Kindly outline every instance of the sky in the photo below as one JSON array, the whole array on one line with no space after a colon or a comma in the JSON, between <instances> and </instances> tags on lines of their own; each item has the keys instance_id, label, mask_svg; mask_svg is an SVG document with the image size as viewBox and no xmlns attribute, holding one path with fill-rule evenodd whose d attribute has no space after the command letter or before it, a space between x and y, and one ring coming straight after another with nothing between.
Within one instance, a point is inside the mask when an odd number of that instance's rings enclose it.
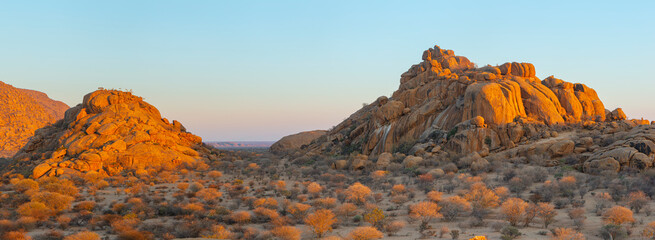
<instances>
[{"instance_id":1,"label":"sky","mask_svg":"<svg viewBox=\"0 0 655 240\"><path fill-rule=\"evenodd\" d=\"M0 80L18 87L38 90L71 106L80 103L84 95L100 87L131 90L159 109L164 117L181 121L188 130L208 141L273 140L301 131L330 128L345 119L365 103L373 102L378 96L389 96L398 88L400 75L412 65L420 62L423 51L435 45L451 49L481 66L512 61L534 63L539 79L552 75L565 81L585 83L596 90L608 110L621 106L629 117L655 120L655 79L652 71L655 49L655 1L250 1L246 0L234 1L81 1L59 0L55 1L1 1L0 6Z\"/></svg>"}]
</instances>

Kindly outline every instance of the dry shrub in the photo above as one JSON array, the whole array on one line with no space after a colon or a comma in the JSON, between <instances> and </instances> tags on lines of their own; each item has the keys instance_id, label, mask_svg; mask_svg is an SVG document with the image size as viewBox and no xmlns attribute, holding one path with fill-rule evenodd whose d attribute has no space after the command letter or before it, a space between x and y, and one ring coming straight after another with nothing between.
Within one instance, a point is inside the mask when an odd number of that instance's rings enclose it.
<instances>
[{"instance_id":1,"label":"dry shrub","mask_svg":"<svg viewBox=\"0 0 655 240\"><path fill-rule=\"evenodd\" d=\"M528 205L529 204L521 199L517 198L510 198L501 205L501 211L505 218L512 226L516 226L523 216Z\"/></svg>"},{"instance_id":2,"label":"dry shrub","mask_svg":"<svg viewBox=\"0 0 655 240\"><path fill-rule=\"evenodd\" d=\"M364 240L379 239L383 237L383 236L382 232L378 231L378 230L372 227L357 227L349 233L349 239L358 240Z\"/></svg>"},{"instance_id":3,"label":"dry shrub","mask_svg":"<svg viewBox=\"0 0 655 240\"><path fill-rule=\"evenodd\" d=\"M646 205L648 204L648 199L645 193L641 191L636 191L638 192L632 192L629 194L628 201L628 206L637 213L639 213L642 208Z\"/></svg>"},{"instance_id":4,"label":"dry shrub","mask_svg":"<svg viewBox=\"0 0 655 240\"><path fill-rule=\"evenodd\" d=\"M46 207L50 209L56 213L60 212L69 208L71 203L74 199L73 197L59 193L46 191L47 192L39 192L30 197L33 202L39 202L45 204Z\"/></svg>"},{"instance_id":5,"label":"dry shrub","mask_svg":"<svg viewBox=\"0 0 655 240\"><path fill-rule=\"evenodd\" d=\"M318 208L321 208L330 209L335 207L337 203L337 199L335 198L327 197L325 198L320 198L313 201L313 205Z\"/></svg>"},{"instance_id":6,"label":"dry shrub","mask_svg":"<svg viewBox=\"0 0 655 240\"><path fill-rule=\"evenodd\" d=\"M69 217L64 215L60 215L62 216L57 217L56 221L62 229L67 229L72 219Z\"/></svg>"},{"instance_id":7,"label":"dry shrub","mask_svg":"<svg viewBox=\"0 0 655 240\"><path fill-rule=\"evenodd\" d=\"M67 179L54 177L45 178L39 179L39 184L42 191L47 191L61 194L74 197L78 195L79 191L73 182Z\"/></svg>"},{"instance_id":8,"label":"dry shrub","mask_svg":"<svg viewBox=\"0 0 655 240\"><path fill-rule=\"evenodd\" d=\"M362 204L366 202L366 198L368 198L371 194L371 189L367 187L358 182L357 182L352 185L346 189L346 199L354 202L358 204Z\"/></svg>"},{"instance_id":9,"label":"dry shrub","mask_svg":"<svg viewBox=\"0 0 655 240\"><path fill-rule=\"evenodd\" d=\"M471 185L469 192L465 194L464 198L465 198L476 206L486 209L490 208L497 207L499 202L499 197L491 190L486 187L484 183L476 182Z\"/></svg>"},{"instance_id":10,"label":"dry shrub","mask_svg":"<svg viewBox=\"0 0 655 240\"><path fill-rule=\"evenodd\" d=\"M183 182L178 184L177 185L176 187L181 191L186 191L189 187L189 183Z\"/></svg>"},{"instance_id":11,"label":"dry shrub","mask_svg":"<svg viewBox=\"0 0 655 240\"><path fill-rule=\"evenodd\" d=\"M235 222L239 224L245 224L251 221L251 215L249 212L245 211L238 211L236 212L235 212L230 215L230 219Z\"/></svg>"},{"instance_id":12,"label":"dry shrub","mask_svg":"<svg viewBox=\"0 0 655 240\"><path fill-rule=\"evenodd\" d=\"M649 222L644 228L642 232L642 236L649 239L653 239L655 236L655 221L651 221L653 222Z\"/></svg>"},{"instance_id":13,"label":"dry shrub","mask_svg":"<svg viewBox=\"0 0 655 240\"><path fill-rule=\"evenodd\" d=\"M23 232L17 231L10 231L12 232L8 232L3 235L2 234L2 239L5 240L31 240L32 238L28 235Z\"/></svg>"},{"instance_id":14,"label":"dry shrub","mask_svg":"<svg viewBox=\"0 0 655 240\"><path fill-rule=\"evenodd\" d=\"M35 202L31 201L33 202L28 202L21 205L18 207L17 211L21 216L28 217L33 217L40 220L44 220L53 215L53 211L44 204L45 203L39 202Z\"/></svg>"},{"instance_id":15,"label":"dry shrub","mask_svg":"<svg viewBox=\"0 0 655 240\"><path fill-rule=\"evenodd\" d=\"M636 221L633 217L633 213L630 209L620 206L614 206L606 211L603 215L603 218L606 223L610 223L616 225L621 225L624 223L631 223Z\"/></svg>"},{"instance_id":16,"label":"dry shrub","mask_svg":"<svg viewBox=\"0 0 655 240\"><path fill-rule=\"evenodd\" d=\"M401 195L399 194L404 194L406 192L406 188L405 185L401 184L397 184L392 187L391 192L392 196Z\"/></svg>"},{"instance_id":17,"label":"dry shrub","mask_svg":"<svg viewBox=\"0 0 655 240\"><path fill-rule=\"evenodd\" d=\"M93 201L81 201L72 208L76 211L83 211L81 210L89 211L93 211L96 205L97 204Z\"/></svg>"},{"instance_id":18,"label":"dry shrub","mask_svg":"<svg viewBox=\"0 0 655 240\"><path fill-rule=\"evenodd\" d=\"M304 220L306 224L312 228L312 230L319 238L323 236L323 234L332 230L332 225L336 223L337 221L333 212L329 210L323 209L319 209L313 213L308 215Z\"/></svg>"},{"instance_id":19,"label":"dry shrub","mask_svg":"<svg viewBox=\"0 0 655 240\"><path fill-rule=\"evenodd\" d=\"M466 199L459 196L452 196L447 198L441 202L441 208L440 212L443 216L446 221L451 221L463 213L471 210L471 204Z\"/></svg>"},{"instance_id":20,"label":"dry shrub","mask_svg":"<svg viewBox=\"0 0 655 240\"><path fill-rule=\"evenodd\" d=\"M211 171L206 174L209 176L209 177L214 179L222 177L222 172L214 170Z\"/></svg>"},{"instance_id":21,"label":"dry shrub","mask_svg":"<svg viewBox=\"0 0 655 240\"><path fill-rule=\"evenodd\" d=\"M311 206L306 204L300 203L293 203L287 206L287 212L291 214L296 220L300 220L305 218L307 212L311 207Z\"/></svg>"},{"instance_id":22,"label":"dry shrub","mask_svg":"<svg viewBox=\"0 0 655 240\"><path fill-rule=\"evenodd\" d=\"M403 228L406 226L406 222L401 220L396 220L392 221L385 226L385 230L389 236L393 236Z\"/></svg>"},{"instance_id":23,"label":"dry shrub","mask_svg":"<svg viewBox=\"0 0 655 240\"><path fill-rule=\"evenodd\" d=\"M348 217L353 216L355 211L357 210L357 206L351 203L346 203L342 204L338 207L335 210L338 216L344 217Z\"/></svg>"},{"instance_id":24,"label":"dry shrub","mask_svg":"<svg viewBox=\"0 0 655 240\"><path fill-rule=\"evenodd\" d=\"M196 191L196 197L197 197L205 201L205 202L212 203L216 202L222 195L223 194L216 189L214 188L205 188L201 190L200 189L197 193Z\"/></svg>"},{"instance_id":25,"label":"dry shrub","mask_svg":"<svg viewBox=\"0 0 655 240\"><path fill-rule=\"evenodd\" d=\"M271 220L275 219L279 217L279 213L277 211L270 209L262 207L258 207L252 211L256 214L256 216L265 218L269 220Z\"/></svg>"},{"instance_id":26,"label":"dry shrub","mask_svg":"<svg viewBox=\"0 0 655 240\"><path fill-rule=\"evenodd\" d=\"M278 203L276 199L272 198L259 198L253 202L253 206L256 207L263 207L273 209L277 209L278 205Z\"/></svg>"},{"instance_id":27,"label":"dry shrub","mask_svg":"<svg viewBox=\"0 0 655 240\"><path fill-rule=\"evenodd\" d=\"M301 238L301 231L295 227L291 226L278 226L271 230L271 232L274 236L283 240L300 240Z\"/></svg>"},{"instance_id":28,"label":"dry shrub","mask_svg":"<svg viewBox=\"0 0 655 240\"><path fill-rule=\"evenodd\" d=\"M553 240L584 240L586 239L583 234L569 228L557 228L553 230Z\"/></svg>"},{"instance_id":29,"label":"dry shrub","mask_svg":"<svg viewBox=\"0 0 655 240\"><path fill-rule=\"evenodd\" d=\"M82 231L84 232L79 232L72 235L70 235L64 238L64 240L99 240L101 239L99 235L97 233L89 231Z\"/></svg>"},{"instance_id":30,"label":"dry shrub","mask_svg":"<svg viewBox=\"0 0 655 240\"><path fill-rule=\"evenodd\" d=\"M232 239L234 236L234 234L222 225L214 225L212 227L209 235L205 235L201 236L204 238L217 239Z\"/></svg>"},{"instance_id":31,"label":"dry shrub","mask_svg":"<svg viewBox=\"0 0 655 240\"><path fill-rule=\"evenodd\" d=\"M440 202L442 199L443 193L438 191L431 191L426 194L426 195L428 199L429 200L436 203Z\"/></svg>"},{"instance_id":32,"label":"dry shrub","mask_svg":"<svg viewBox=\"0 0 655 240\"><path fill-rule=\"evenodd\" d=\"M22 180L17 180L13 185L14 189L19 192L23 192L22 193L32 190L30 191L37 191L39 188L39 184L35 181L31 179L20 179Z\"/></svg>"},{"instance_id":33,"label":"dry shrub","mask_svg":"<svg viewBox=\"0 0 655 240\"><path fill-rule=\"evenodd\" d=\"M307 187L308 193L315 195L320 194L321 190L322 192L324 188L318 183L314 182L311 182Z\"/></svg>"},{"instance_id":34,"label":"dry shrub","mask_svg":"<svg viewBox=\"0 0 655 240\"><path fill-rule=\"evenodd\" d=\"M440 207L435 203L427 201L424 201L410 206L410 217L417 219L421 221L420 229L421 233L424 229L427 229L428 223L433 219L442 217L442 214L439 213Z\"/></svg>"},{"instance_id":35,"label":"dry shrub","mask_svg":"<svg viewBox=\"0 0 655 240\"><path fill-rule=\"evenodd\" d=\"M555 217L558 214L555 210L553 205L548 203L539 203L537 206L537 216L542 220L544 224L544 228L547 228L549 224L553 222Z\"/></svg>"}]
</instances>

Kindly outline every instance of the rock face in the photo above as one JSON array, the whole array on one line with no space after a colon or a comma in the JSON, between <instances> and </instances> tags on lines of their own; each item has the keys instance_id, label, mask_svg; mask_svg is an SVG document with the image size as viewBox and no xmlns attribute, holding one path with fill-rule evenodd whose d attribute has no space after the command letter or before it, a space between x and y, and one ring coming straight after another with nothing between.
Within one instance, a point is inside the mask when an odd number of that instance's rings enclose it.
<instances>
[{"instance_id":1,"label":"rock face","mask_svg":"<svg viewBox=\"0 0 655 240\"><path fill-rule=\"evenodd\" d=\"M314 131L309 131L303 132L288 136L283 137L283 138L276 142L270 147L270 151L274 153L283 153L291 151L300 149L302 146L310 144L314 140L326 134L326 131L320 130L316 130Z\"/></svg>"},{"instance_id":2,"label":"rock face","mask_svg":"<svg viewBox=\"0 0 655 240\"><path fill-rule=\"evenodd\" d=\"M23 146L34 133L38 129L55 122L63 117L65 112L69 107L62 102L50 99L45 93L32 90L16 88L8 84L0 82L0 157L11 157Z\"/></svg>"},{"instance_id":3,"label":"rock face","mask_svg":"<svg viewBox=\"0 0 655 240\"><path fill-rule=\"evenodd\" d=\"M185 128L176 120L171 123L160 115L158 110L138 97L127 92L104 90L99 90L86 95L82 103L66 111L65 118L52 125L39 129L26 145L14 156L14 168L30 169L34 178L49 175L58 175L63 173L96 171L102 174L113 175L125 169L141 169L153 166L166 166L171 167L186 163L194 163L199 157L199 153L193 148L201 144L201 138L186 132Z\"/></svg>"},{"instance_id":4,"label":"rock face","mask_svg":"<svg viewBox=\"0 0 655 240\"><path fill-rule=\"evenodd\" d=\"M414 65L406 72L401 75L400 85L390 98L382 97L361 109L327 133L324 141L313 146L322 150L347 149L356 151L369 155L376 155L386 152L394 152L405 145L410 145L431 134L440 133L453 133L447 135L456 135L461 130L468 131L463 138L454 138L464 144L450 144L451 146L464 145L463 153L479 150L487 144L489 148L510 146L521 138L511 137L521 131L520 126L506 126L515 123L532 123L549 125L575 124L590 121L605 121L605 109L595 91L583 84L574 84L550 77L542 81L535 76L535 68L532 64L512 62L496 66L486 66L478 68L465 57L455 55L453 51L436 46L425 51L421 63ZM484 120L481 128L473 124L456 128L459 124L479 117ZM346 154L350 151L342 151Z\"/></svg>"}]
</instances>

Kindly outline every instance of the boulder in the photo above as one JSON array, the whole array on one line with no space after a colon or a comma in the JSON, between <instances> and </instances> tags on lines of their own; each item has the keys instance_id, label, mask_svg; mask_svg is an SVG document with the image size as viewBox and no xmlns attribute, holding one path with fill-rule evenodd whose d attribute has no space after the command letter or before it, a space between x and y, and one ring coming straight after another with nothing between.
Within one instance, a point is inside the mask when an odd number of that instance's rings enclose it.
<instances>
[{"instance_id":1,"label":"boulder","mask_svg":"<svg viewBox=\"0 0 655 240\"><path fill-rule=\"evenodd\" d=\"M414 156L408 156L403 160L402 164L404 167L405 168L415 168L419 166L423 161L423 159L422 157Z\"/></svg>"},{"instance_id":2,"label":"boulder","mask_svg":"<svg viewBox=\"0 0 655 240\"><path fill-rule=\"evenodd\" d=\"M376 167L379 169L386 169L393 160L393 156L391 153L387 152L380 154L376 163Z\"/></svg>"},{"instance_id":3,"label":"boulder","mask_svg":"<svg viewBox=\"0 0 655 240\"><path fill-rule=\"evenodd\" d=\"M604 171L617 172L619 171L621 166L619 162L613 158L611 157L606 157L604 158L591 160L584 163L584 170L586 173L595 174L599 174L603 172Z\"/></svg>"},{"instance_id":4,"label":"boulder","mask_svg":"<svg viewBox=\"0 0 655 240\"><path fill-rule=\"evenodd\" d=\"M548 149L549 152L552 157L558 157L565 156L572 153L573 152L575 147L575 143L571 140L566 139L568 140L560 140L551 145Z\"/></svg>"},{"instance_id":5,"label":"boulder","mask_svg":"<svg viewBox=\"0 0 655 240\"><path fill-rule=\"evenodd\" d=\"M625 114L622 109L623 108L616 108L616 109L608 113L607 112L606 119L608 121L621 121L626 119L627 118Z\"/></svg>"}]
</instances>

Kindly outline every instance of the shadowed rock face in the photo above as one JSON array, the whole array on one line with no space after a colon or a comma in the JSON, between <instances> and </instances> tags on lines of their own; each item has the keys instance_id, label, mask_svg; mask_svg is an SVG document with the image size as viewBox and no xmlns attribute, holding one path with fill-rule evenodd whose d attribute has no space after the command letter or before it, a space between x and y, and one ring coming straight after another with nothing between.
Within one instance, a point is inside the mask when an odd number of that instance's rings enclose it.
<instances>
[{"instance_id":1,"label":"shadowed rock face","mask_svg":"<svg viewBox=\"0 0 655 240\"><path fill-rule=\"evenodd\" d=\"M29 137L33 135L36 130L63 118L65 112L69 107L62 102L50 99L45 93L32 90L16 88L8 84L0 82L0 157L11 157L24 145L28 142Z\"/></svg>"},{"instance_id":2,"label":"shadowed rock face","mask_svg":"<svg viewBox=\"0 0 655 240\"><path fill-rule=\"evenodd\" d=\"M162 117L157 109L131 93L118 91L99 90L86 95L82 103L66 111L64 119L50 126L37 130L34 136L14 157L14 168L31 170L34 178L49 175L58 175L66 173L96 171L102 174L113 175L125 169L141 169L151 166L174 166L184 163L194 163L200 154L192 148L201 144L201 138L186 132L185 128L177 121L170 122Z\"/></svg>"},{"instance_id":3,"label":"shadowed rock face","mask_svg":"<svg viewBox=\"0 0 655 240\"><path fill-rule=\"evenodd\" d=\"M414 65L406 72L401 75L400 85L390 98L382 97L359 110L327 133L324 141L318 141L310 147L323 152L338 149L353 149L366 155L374 156L415 142L419 139L435 132L459 132L455 127L477 117L482 117L486 129L472 130L465 135L466 139L454 139L461 142L457 148L465 153L478 150L485 145L491 147L508 146L513 134L517 135L517 126L506 126L512 123L525 123L544 124L549 126L594 121L604 121L606 115L604 107L594 90L583 84L573 84L551 77L542 81L535 76L535 67L529 63L506 63L499 66L486 66L478 68L465 57L455 55L453 51L436 47L426 50L423 54L421 63ZM477 144L484 141L488 144ZM476 125L467 124L463 127Z\"/></svg>"}]
</instances>

